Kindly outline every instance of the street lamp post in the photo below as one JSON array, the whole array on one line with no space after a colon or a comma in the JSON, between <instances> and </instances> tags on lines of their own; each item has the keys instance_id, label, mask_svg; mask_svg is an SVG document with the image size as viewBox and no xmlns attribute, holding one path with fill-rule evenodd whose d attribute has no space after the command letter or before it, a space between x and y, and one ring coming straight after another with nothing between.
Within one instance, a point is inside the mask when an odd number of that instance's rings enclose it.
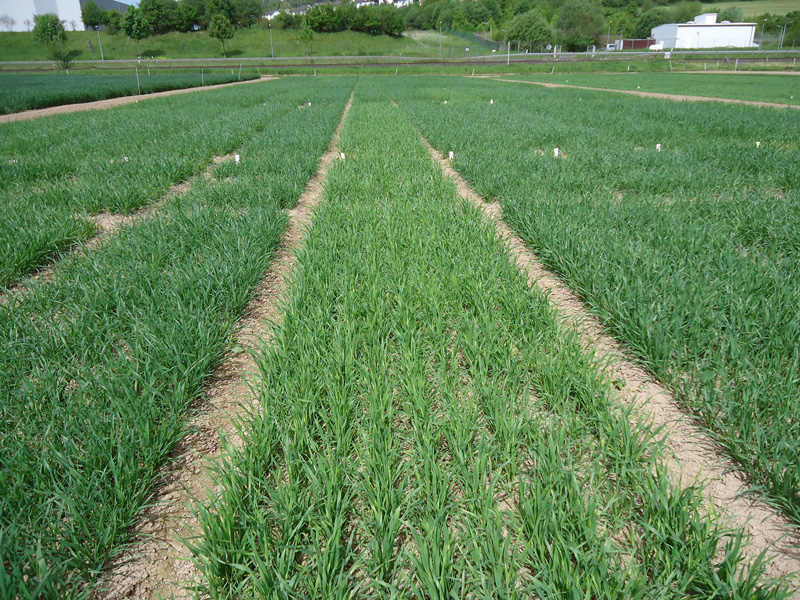
<instances>
[{"instance_id":1,"label":"street lamp post","mask_svg":"<svg viewBox=\"0 0 800 600\"><path fill-rule=\"evenodd\" d=\"M271 23L270 21L268 25L269 29L270 39L271 53L271 57L274 58L274 50L272 34L271 27Z\"/></svg>"},{"instance_id":2,"label":"street lamp post","mask_svg":"<svg viewBox=\"0 0 800 600\"><path fill-rule=\"evenodd\" d=\"M760 33L759 49L763 51L763 37L765 25L768 19L764 19L762 26L761 35Z\"/></svg>"},{"instance_id":3,"label":"street lamp post","mask_svg":"<svg viewBox=\"0 0 800 600\"><path fill-rule=\"evenodd\" d=\"M610 43L610 33L611 25L613 22L613 20L610 20L609 22L607 34L607 42L606 46L607 48Z\"/></svg>"},{"instance_id":4,"label":"street lamp post","mask_svg":"<svg viewBox=\"0 0 800 600\"><path fill-rule=\"evenodd\" d=\"M439 57L441 60L442 56L442 21L439 22L440 44L440 48Z\"/></svg>"},{"instance_id":5,"label":"street lamp post","mask_svg":"<svg viewBox=\"0 0 800 600\"><path fill-rule=\"evenodd\" d=\"M786 32L787 26L795 22L791 21L784 24L782 30L780 41L780 48L782 49L785 38L785 34Z\"/></svg>"},{"instance_id":6,"label":"street lamp post","mask_svg":"<svg viewBox=\"0 0 800 600\"><path fill-rule=\"evenodd\" d=\"M98 40L101 58L101 61L105 61L104 60L102 45L99 27L97 29Z\"/></svg>"}]
</instances>

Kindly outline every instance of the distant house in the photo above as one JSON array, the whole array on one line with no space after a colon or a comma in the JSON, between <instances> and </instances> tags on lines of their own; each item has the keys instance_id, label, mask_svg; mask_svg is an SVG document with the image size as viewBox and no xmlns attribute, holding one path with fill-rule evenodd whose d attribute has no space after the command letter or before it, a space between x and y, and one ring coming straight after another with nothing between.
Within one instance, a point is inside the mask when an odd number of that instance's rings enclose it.
<instances>
[{"instance_id":1,"label":"distant house","mask_svg":"<svg viewBox=\"0 0 800 600\"><path fill-rule=\"evenodd\" d=\"M723 47L738 48L748 48L758 46L753 43L755 34L756 23L733 23L726 21L717 24L717 13L706 13L697 16L694 20L686 23L665 24L652 29L652 36L655 40L655 46L665 49L702 49Z\"/></svg>"}]
</instances>

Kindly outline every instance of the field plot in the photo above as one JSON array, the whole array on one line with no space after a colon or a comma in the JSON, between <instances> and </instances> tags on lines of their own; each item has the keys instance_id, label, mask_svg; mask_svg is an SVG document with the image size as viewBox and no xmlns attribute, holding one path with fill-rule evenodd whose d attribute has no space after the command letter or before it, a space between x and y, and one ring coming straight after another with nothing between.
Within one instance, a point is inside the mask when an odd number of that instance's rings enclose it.
<instances>
[{"instance_id":1,"label":"field plot","mask_svg":"<svg viewBox=\"0 0 800 600\"><path fill-rule=\"evenodd\" d=\"M259 92L250 88L203 93L204 103L191 94L162 105L159 110L180 114L190 109L198 127L224 149L250 138L240 151L241 161L218 164L209 179L198 179L186 193L169 198L157 213L128 227L85 256L60 263L49 283L33 285L0 308L0 455L0 552L3 557L0 584L3 598L85 597L105 563L121 549L173 444L182 437L184 414L226 349L249 295L264 273L287 220L283 210L292 206L328 143L354 83L341 78L333 81L282 81ZM133 135L146 128L154 113L114 109L92 117L122 120ZM85 114L50 122L72 132L76 145L91 144L81 135ZM40 149L43 162L55 157L62 171L76 170L57 145L52 151ZM218 112L204 113L201 105L222 102L242 125L235 127ZM141 180L120 178L117 189L141 185ZM99 153L120 151L112 137L109 148L94 148ZM41 123L25 123L24 127L36 132ZM33 143L44 143L42 130Z\"/></svg>"},{"instance_id":2,"label":"field plot","mask_svg":"<svg viewBox=\"0 0 800 600\"><path fill-rule=\"evenodd\" d=\"M759 565L745 576L739 566L739 539L720 530L712 518L704 517L697 490L672 488L648 431L632 431L625 413L611 403L609 388L571 335L565 334L544 297L530 288L476 208L460 201L452 184L445 180L403 111L392 105L385 80L361 81L339 146L347 158L330 170L327 193L307 237L277 335L259 358L261 411L243 425L244 446L234 450L219 472L219 497L201 509L204 535L195 549L208 597L397 598L581 598L780 598L780 590L758 586ZM424 87L405 79L391 90L403 96L425 95Z\"/></svg>"},{"instance_id":3,"label":"field plot","mask_svg":"<svg viewBox=\"0 0 800 600\"><path fill-rule=\"evenodd\" d=\"M115 109L49 117L26 123L6 123L0 127L0 286L8 286L91 234L95 227L85 216L104 212L126 214L159 199L170 187L201 171L215 157L232 151L267 125L277 109L289 110L285 91L265 83L209 91L205 94L154 99Z\"/></svg>"},{"instance_id":4,"label":"field plot","mask_svg":"<svg viewBox=\"0 0 800 600\"><path fill-rule=\"evenodd\" d=\"M745 75L709 73L699 73L626 73L598 74L576 73L563 75L513 76L516 79L611 89L630 90L720 98L726 98L800 106L800 76L757 74ZM715 68L717 61L713 60L707 63L709 68Z\"/></svg>"},{"instance_id":5,"label":"field plot","mask_svg":"<svg viewBox=\"0 0 800 600\"><path fill-rule=\"evenodd\" d=\"M92 101L139 94L135 72L126 75L42 74L0 74L0 114L5 114L33 109ZM181 89L239 81L239 73L233 74L227 69L219 72L168 74L147 74L145 69L141 69L139 80L142 94L175 89ZM240 79L244 80L258 78L257 74L249 69Z\"/></svg>"},{"instance_id":6,"label":"field plot","mask_svg":"<svg viewBox=\"0 0 800 600\"><path fill-rule=\"evenodd\" d=\"M723 105L694 105L573 90L544 90L525 85L443 79L389 82L400 103L440 152L455 152L455 165L486 199L500 199L507 219L545 262L563 278L657 377L666 383L739 463L757 488L766 491L795 522L800 522L800 438L798 382L800 378L800 274L796 268L800 249L800 170L800 115L790 111Z\"/></svg>"}]
</instances>

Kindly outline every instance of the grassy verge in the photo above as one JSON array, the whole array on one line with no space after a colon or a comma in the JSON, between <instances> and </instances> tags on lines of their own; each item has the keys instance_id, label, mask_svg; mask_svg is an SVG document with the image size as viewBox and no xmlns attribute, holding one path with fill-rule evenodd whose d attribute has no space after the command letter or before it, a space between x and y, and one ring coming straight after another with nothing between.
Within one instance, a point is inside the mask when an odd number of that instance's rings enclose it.
<instances>
[{"instance_id":1,"label":"grassy verge","mask_svg":"<svg viewBox=\"0 0 800 600\"><path fill-rule=\"evenodd\" d=\"M390 104L383 81L361 82L339 146L347 158L330 170L326 202L319 208L303 250L275 342L259 356L261 410L243 425L244 447L232 451L218 473L219 497L200 509L204 536L194 551L205 578L201 592L212 598L262 597L361 598L501 598L548 597L636 598L782 597L780 590L758 586L759 565L744 576L739 568L738 542L701 514L701 500L694 489L679 491L669 485L648 432L631 430L626 417L610 403L608 389L573 337L563 333L542 294L531 290L477 210L459 200L402 112Z\"/></svg>"},{"instance_id":2,"label":"grassy verge","mask_svg":"<svg viewBox=\"0 0 800 600\"><path fill-rule=\"evenodd\" d=\"M175 89L181 89L232 82L240 80L238 72L234 74L224 71L204 73L199 77L195 74L150 74L147 69L142 69L139 78L134 73L126 77L110 75L74 75L57 74L39 75L5 74L0 77L0 114L4 114L33 109L134 95L140 92L144 94ZM251 69L247 69L241 80L253 79L259 76Z\"/></svg>"},{"instance_id":3,"label":"grassy verge","mask_svg":"<svg viewBox=\"0 0 800 600\"><path fill-rule=\"evenodd\" d=\"M472 81L410 79L394 85L401 102L438 149L455 152L457 167L485 198L501 200L507 220L594 310L613 334L624 340L650 370L666 383L740 464L757 488L761 488L798 523L800 519L800 397L797 392L800 364L797 341L800 337L800 275L795 267L800 246L800 179L794 166L800 159L800 115L793 111L710 104L695 105L574 90L542 90L531 86ZM561 158L553 159L554 146L561 150Z\"/></svg>"},{"instance_id":4,"label":"grassy verge","mask_svg":"<svg viewBox=\"0 0 800 600\"><path fill-rule=\"evenodd\" d=\"M642 91L768 102L800 106L800 85L795 78L776 75L755 74L747 75L708 73L664 73L601 74L583 74L575 73L565 77L562 73L547 77L530 77L525 79L537 81L613 89ZM708 68L716 68L716 61L709 61Z\"/></svg>"},{"instance_id":5,"label":"grassy verge","mask_svg":"<svg viewBox=\"0 0 800 600\"><path fill-rule=\"evenodd\" d=\"M336 33L315 33L313 41L308 46L300 41L298 30L272 30L272 48L269 30L257 29L237 30L234 38L225 44L227 57L235 60L239 58L273 56L279 57L384 55L430 57L439 57L440 38L438 32L409 32L398 38L371 35L349 31ZM123 34L111 35L100 32L105 60L134 60L141 54L141 58L193 58L222 57L222 47L218 40L211 38L206 31L186 33L172 33L150 37L143 41L140 52L134 40L129 42ZM6 33L0 33L0 61L48 60L47 50L29 33ZM97 31L68 32L64 48L77 60L100 60ZM440 37L445 57L450 47L462 49L469 44L462 39L445 33ZM89 51L88 41L93 45L93 52Z\"/></svg>"},{"instance_id":6,"label":"grassy verge","mask_svg":"<svg viewBox=\"0 0 800 600\"><path fill-rule=\"evenodd\" d=\"M314 170L342 114L352 83L343 80L320 85L287 82L282 109L261 116L269 122L263 133L242 149L240 164L220 164L213 180L201 180L188 194L170 201L157 215L126 229L89 255L59 266L51 283L32 287L24 298L0 308L0 419L0 463L0 551L3 557L0 585L6 598L84 597L106 561L118 552L147 498L159 468L183 432L183 415L222 356L252 289L259 283L286 222L281 208L290 208ZM297 106L311 96L314 106L300 111Z\"/></svg>"},{"instance_id":7,"label":"grassy verge","mask_svg":"<svg viewBox=\"0 0 800 600\"><path fill-rule=\"evenodd\" d=\"M745 17L753 17L769 13L775 15L783 15L793 11L797 10L797 4L792 0L735 0L715 3L704 4L702 9L706 12L718 12L734 6L742 9L743 13Z\"/></svg>"},{"instance_id":8,"label":"grassy verge","mask_svg":"<svg viewBox=\"0 0 800 600\"><path fill-rule=\"evenodd\" d=\"M267 125L277 110L290 110L287 94L295 94L301 83L294 82L283 86L272 87L267 83L152 100L113 109L49 117L32 121L9 123L0 126L0 265L0 286L8 285L46 263L90 234L94 228L84 215L103 212L128 213L161 197L170 187L201 171L216 156L230 152Z\"/></svg>"}]
</instances>

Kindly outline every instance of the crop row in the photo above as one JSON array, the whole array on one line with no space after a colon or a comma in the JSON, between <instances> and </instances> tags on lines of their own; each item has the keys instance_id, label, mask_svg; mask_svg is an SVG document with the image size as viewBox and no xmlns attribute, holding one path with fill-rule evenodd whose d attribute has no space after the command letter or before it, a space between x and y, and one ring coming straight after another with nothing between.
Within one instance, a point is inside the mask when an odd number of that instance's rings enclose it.
<instances>
[{"instance_id":1,"label":"crop row","mask_svg":"<svg viewBox=\"0 0 800 600\"><path fill-rule=\"evenodd\" d=\"M100 212L128 213L161 197L169 188L204 169L214 156L227 153L265 127L271 118L289 109L285 91L270 84L254 84L179 97L155 99L117 109L56 116L35 121L4 124L0 138L0 286L8 285L44 264L94 231L94 225L84 217Z\"/></svg>"},{"instance_id":2,"label":"crop row","mask_svg":"<svg viewBox=\"0 0 800 600\"><path fill-rule=\"evenodd\" d=\"M796 522L800 522L800 411L800 311L800 273L796 267L800 252L800 115L793 111L703 104L695 105L571 90L547 91L530 86L480 81L391 81L392 91L431 142L441 151L454 153L455 165L485 198L501 200L507 220L535 250L585 300L613 334L623 340L658 378L667 383L748 473L756 487L766 490Z\"/></svg>"},{"instance_id":3,"label":"crop row","mask_svg":"<svg viewBox=\"0 0 800 600\"><path fill-rule=\"evenodd\" d=\"M724 74L697 72L668 73L561 73L553 76L543 75L514 76L513 79L634 91L692 95L706 97L725 98L776 103L788 105L800 105L800 90L794 77L780 74ZM709 61L708 66L716 69L716 61Z\"/></svg>"},{"instance_id":4,"label":"crop row","mask_svg":"<svg viewBox=\"0 0 800 600\"><path fill-rule=\"evenodd\" d=\"M169 90L190 88L258 78L258 74L249 72L240 76L238 72L233 73L228 69L218 72L199 73L157 74L150 75L147 69L140 69L137 82L137 75L132 69L128 75L38 74L3 74L0 78L0 114L5 114L34 109L134 95L140 93L145 94Z\"/></svg>"},{"instance_id":5,"label":"crop row","mask_svg":"<svg viewBox=\"0 0 800 600\"><path fill-rule=\"evenodd\" d=\"M200 508L203 535L194 548L208 597L415 598L636 598L783 597L778 589L758 586L759 564L745 574L739 567L739 536L726 534L704 510L696 488L676 489L669 482L650 431L632 429L627 414L612 403L609 388L572 334L565 333L541 292L530 288L479 211L458 199L453 185L445 180L403 112L390 104L384 81L361 80L339 145L347 158L330 169L326 195L304 244L280 325L259 357L261 410L242 424L244 446L232 449L217 474L219 496Z\"/></svg>"},{"instance_id":6,"label":"crop row","mask_svg":"<svg viewBox=\"0 0 800 600\"><path fill-rule=\"evenodd\" d=\"M323 84L294 81L279 81L273 97L278 99L260 133L241 149L241 162L217 165L212 179L197 181L186 194L172 197L158 213L127 228L87 255L60 263L51 282L32 285L23 297L15 296L0 312L0 462L0 553L3 557L0 586L6 598L85 597L106 561L118 552L148 498L159 469L176 441L182 437L185 412L222 356L250 294L264 274L287 220L281 208L290 207L315 169L339 119L353 83L339 80ZM251 98L237 98L255 117L239 113L250 125L264 118L263 108ZM190 109L176 100L169 107L179 112ZM297 108L311 97L314 107ZM193 95L181 98L191 105ZM230 132L221 138L232 143Z\"/></svg>"}]
</instances>

